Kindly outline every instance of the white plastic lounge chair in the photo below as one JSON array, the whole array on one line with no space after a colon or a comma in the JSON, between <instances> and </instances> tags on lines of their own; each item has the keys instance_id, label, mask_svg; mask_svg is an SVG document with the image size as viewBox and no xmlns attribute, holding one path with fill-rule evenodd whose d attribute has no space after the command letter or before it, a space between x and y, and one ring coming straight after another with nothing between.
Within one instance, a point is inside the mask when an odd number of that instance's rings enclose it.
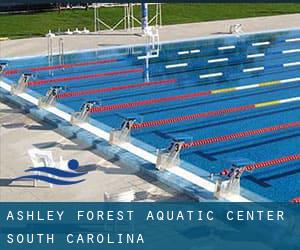
<instances>
[{"instance_id":1,"label":"white plastic lounge chair","mask_svg":"<svg viewBox=\"0 0 300 250\"><path fill-rule=\"evenodd\" d=\"M50 167L64 169L66 170L68 168L67 166L67 162L62 159L62 157L60 157L60 159L59 163L55 163L53 156L51 151L48 151L40 150L36 148L33 148L28 150L28 153L32 162L34 168L39 167ZM34 186L37 186L37 180L34 180ZM41 173L37 172L35 173L38 175ZM54 184L50 184L51 189L53 185ZM50 174L47 176L51 176Z\"/></svg>"},{"instance_id":2,"label":"white plastic lounge chair","mask_svg":"<svg viewBox=\"0 0 300 250\"><path fill-rule=\"evenodd\" d=\"M34 148L28 150L28 153L32 162L34 168L41 167L55 167L55 165L51 151L44 151ZM37 184L37 180L35 180L34 179L33 184L36 188ZM38 175L41 173L37 172L35 173ZM53 186L51 183L50 185L51 189ZM49 174L48 176L50 176Z\"/></svg>"}]
</instances>

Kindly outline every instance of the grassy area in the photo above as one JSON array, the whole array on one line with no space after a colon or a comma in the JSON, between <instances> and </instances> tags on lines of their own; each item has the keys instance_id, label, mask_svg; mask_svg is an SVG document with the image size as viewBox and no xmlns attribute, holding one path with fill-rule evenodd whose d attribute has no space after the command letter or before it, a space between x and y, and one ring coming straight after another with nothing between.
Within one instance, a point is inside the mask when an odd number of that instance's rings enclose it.
<instances>
[{"instance_id":1,"label":"grassy area","mask_svg":"<svg viewBox=\"0 0 300 250\"><path fill-rule=\"evenodd\" d=\"M229 19L249 17L276 15L292 13L300 13L300 4L164 4L162 9L163 13L163 24L172 24L198 22L204 21ZM93 31L93 9L88 10L68 10L60 12L55 11L32 14L4 15L0 15L0 37L6 37L14 38L45 35L49 29L53 31L80 28L85 27ZM105 21L111 25L117 22L122 16L123 12L123 8L106 8L101 10L101 16ZM137 6L135 10L138 17L139 10ZM154 8L150 7L150 14L154 12Z\"/></svg>"}]
</instances>

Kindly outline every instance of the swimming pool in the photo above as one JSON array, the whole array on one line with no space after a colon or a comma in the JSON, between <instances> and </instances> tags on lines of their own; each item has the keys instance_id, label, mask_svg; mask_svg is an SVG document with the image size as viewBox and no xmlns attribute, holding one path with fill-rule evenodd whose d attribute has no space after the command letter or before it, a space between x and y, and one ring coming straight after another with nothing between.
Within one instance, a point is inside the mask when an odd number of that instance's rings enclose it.
<instances>
[{"instance_id":1,"label":"swimming pool","mask_svg":"<svg viewBox=\"0 0 300 250\"><path fill-rule=\"evenodd\" d=\"M242 188L249 191L248 198L253 200L254 194L269 200L287 201L300 195L300 84L300 29L293 29L260 33L246 34L239 36L230 35L162 43L159 49L159 54L150 54L148 46L142 45L69 53L64 55L63 65L59 55L55 55L50 65L47 56L5 59L8 64L3 73L3 80L9 84L16 83L23 72L33 73L27 86L31 94L37 98L44 96L51 87L63 87L56 98L56 108L70 114L79 111L83 104L89 101L96 101L91 110L89 123L103 131L103 137L108 140L107 134L113 129L120 128L125 118L132 117L137 118L131 129L131 144L135 145L133 153L140 149L151 154L146 160L157 154L157 150L169 147L173 139L185 138L180 153L180 167L168 170L176 174L185 175L188 180L192 178L189 173L200 177L204 184L211 187L210 173L218 173L232 164L241 161L247 161L249 165L283 158L292 159L267 167L245 172L240 179Z\"/></svg>"}]
</instances>

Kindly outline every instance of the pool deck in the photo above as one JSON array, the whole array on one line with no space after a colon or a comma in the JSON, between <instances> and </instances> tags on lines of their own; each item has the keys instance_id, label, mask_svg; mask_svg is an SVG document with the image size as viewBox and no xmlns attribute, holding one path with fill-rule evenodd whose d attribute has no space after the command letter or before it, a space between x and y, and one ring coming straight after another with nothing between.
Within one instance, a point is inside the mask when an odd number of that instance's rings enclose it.
<instances>
[{"instance_id":1,"label":"pool deck","mask_svg":"<svg viewBox=\"0 0 300 250\"><path fill-rule=\"evenodd\" d=\"M17 109L0 103L0 148L0 200L31 201L103 201L103 192L116 193L132 189L141 195L141 200L147 193L150 200L187 200L188 198L168 188L149 178L143 179L130 169L119 167L117 162L112 163L107 161L80 145L61 136L54 131L52 127L32 120ZM27 149L34 146L39 146L53 151L56 156L61 155L66 159L75 158L79 160L81 165L91 169L86 182L70 187L55 187L55 196L52 189L40 187L36 188L31 187L31 183L22 183L12 186L7 186L8 178L21 175L26 167L31 163L27 153ZM167 26L160 29L160 36L162 41L202 36L227 34L230 24L241 23L246 32L297 27L300 22L300 14L268 17L252 18L210 22ZM134 34L130 34L120 31L104 32L100 35L81 36L73 36L65 37L65 51L110 46L114 46L144 42L145 38ZM44 54L46 50L46 38L33 38L1 42L1 56L9 57ZM95 191L89 193L91 189Z\"/></svg>"}]
</instances>

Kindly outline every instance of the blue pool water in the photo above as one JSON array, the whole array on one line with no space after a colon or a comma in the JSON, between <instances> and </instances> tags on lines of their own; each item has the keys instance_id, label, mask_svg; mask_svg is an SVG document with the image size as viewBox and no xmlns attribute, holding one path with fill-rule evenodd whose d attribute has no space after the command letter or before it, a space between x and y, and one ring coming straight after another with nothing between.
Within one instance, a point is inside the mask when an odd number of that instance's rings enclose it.
<instances>
[{"instance_id":1,"label":"blue pool water","mask_svg":"<svg viewBox=\"0 0 300 250\"><path fill-rule=\"evenodd\" d=\"M148 68L144 59L137 58L146 54L147 46L124 47L98 51L78 52L65 55L65 65L83 63L82 65L50 70L35 70L48 65L48 57L37 57L8 59L8 71L18 69L16 73L4 76L16 82L22 72L33 71L34 75L31 82L47 81L28 87L43 96L51 86L65 86L68 92L133 85L149 81L175 80L171 83L119 89L98 93L58 99L57 102L66 106L70 112L78 111L84 102L96 99L103 106L148 100L250 85L295 78L299 79L291 82L235 91L188 98L179 98L175 100L118 109L90 114L92 118L112 128L119 128L126 114L133 113L140 115L144 122L236 107L296 97L300 96L300 29L251 34L240 36L223 36L204 39L166 43L161 45L159 57L150 59ZM300 100L287 103L252 109L245 111L207 117L134 130L132 136L158 149L165 148L170 144L171 138L179 134L190 136L194 140L203 139L293 122L300 121ZM255 162L260 162L300 153L300 127L295 127L278 131L185 149L181 153L181 159L209 172L218 172L229 166L232 159L245 158ZM296 161L244 173L241 182L243 187L268 199L279 201L287 201L300 195L300 161ZM93 74L115 72L101 77L92 77ZM113 60L102 64L88 64L88 62ZM58 65L59 59L55 56L53 65ZM53 79L59 79L54 82L46 82ZM209 78L208 74L218 74ZM148 71L149 79L145 79ZM81 76L92 76L87 78Z\"/></svg>"}]
</instances>

